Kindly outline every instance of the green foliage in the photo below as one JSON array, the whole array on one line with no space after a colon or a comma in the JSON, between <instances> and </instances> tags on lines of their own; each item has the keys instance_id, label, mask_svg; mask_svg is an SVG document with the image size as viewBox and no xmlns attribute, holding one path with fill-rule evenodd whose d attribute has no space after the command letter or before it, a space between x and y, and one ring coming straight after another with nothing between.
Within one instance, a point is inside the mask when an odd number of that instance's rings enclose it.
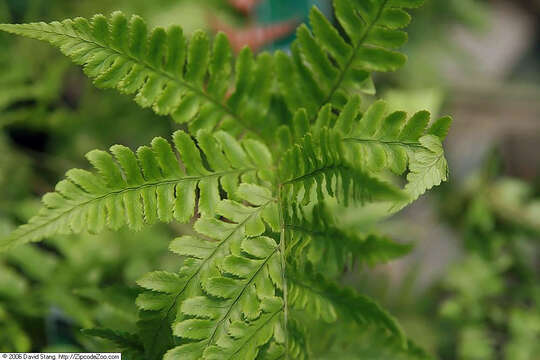
<instances>
[{"instance_id":1,"label":"green foliage","mask_svg":"<svg viewBox=\"0 0 540 360\"><path fill-rule=\"evenodd\" d=\"M135 360L140 359L144 359L143 353L143 349L140 344L137 336L124 332L120 331L116 331L109 329L92 328L94 329L87 329L83 330L83 333L89 336L92 336L108 340L115 344L122 352L122 355Z\"/></svg>"},{"instance_id":2,"label":"green foliage","mask_svg":"<svg viewBox=\"0 0 540 360\"><path fill-rule=\"evenodd\" d=\"M285 94L285 100L292 114L299 108L305 108L311 118L315 117L319 109L328 102L341 109L350 95L358 91L374 93L370 72L376 71L383 72L396 70L406 62L406 56L392 49L398 48L407 41L407 34L400 29L406 27L410 21L410 16L404 9L420 6L423 2L414 0L396 1L377 0L373 1L358 1L338 0L334 2L335 16L344 31L343 35L315 7L310 14L311 32L306 25L300 26L297 32L297 39L292 47L292 57L280 52L276 52L276 66L280 84Z\"/></svg>"},{"instance_id":3,"label":"green foliage","mask_svg":"<svg viewBox=\"0 0 540 360\"><path fill-rule=\"evenodd\" d=\"M540 276L536 262L538 258L537 238L539 231L537 224L538 199L533 196L533 189L527 184L516 179L494 179L483 174L474 178L464 195L458 208L457 220L461 222L464 246L468 252L465 258L453 267L444 280L443 287L447 295L439 308L448 341L452 341L456 350L456 357L462 359L534 359L539 352L540 326L540 294L538 285Z\"/></svg>"},{"instance_id":4,"label":"green foliage","mask_svg":"<svg viewBox=\"0 0 540 360\"><path fill-rule=\"evenodd\" d=\"M194 34L188 44L180 27L174 25L166 31L162 28L156 28L149 34L147 26L140 17L135 16L128 20L121 12L116 12L108 19L101 15L96 15L89 21L83 18L48 24L38 23L15 25L0 25L1 30L46 41L56 46L76 63L84 66L85 73L94 80L95 85L101 88L115 88L126 94L136 94L135 101L142 107L150 107L159 115L171 115L179 123L195 121L192 129L214 127L220 123L230 124L233 128L248 128L258 131L253 122L258 118L262 122L269 100L269 81L271 58L268 54L261 54L255 60L248 48L241 54L237 62L235 86L236 90L227 100L226 96L232 71L230 46L226 37L221 34L216 37L211 51L208 36L202 31Z\"/></svg>"},{"instance_id":5,"label":"green foliage","mask_svg":"<svg viewBox=\"0 0 540 360\"><path fill-rule=\"evenodd\" d=\"M11 318L7 310L0 306L0 325L3 329L2 333L0 336L0 351L6 352L9 351L25 352L30 350L30 341L28 337L13 318Z\"/></svg>"},{"instance_id":6,"label":"green foliage","mask_svg":"<svg viewBox=\"0 0 540 360\"><path fill-rule=\"evenodd\" d=\"M285 153L280 164L281 178L285 179L282 188L282 193L284 197L293 199L299 195L300 190L303 190L303 196L302 205L308 205L311 200L313 185L316 185L317 201L323 201L325 197L324 191L330 196L335 197L347 207L349 200L362 202L368 200L402 200L408 198L398 188L371 176L359 167L351 164L346 160L343 142L338 133L324 129L320 132L320 139L314 144L311 133L307 135Z\"/></svg>"},{"instance_id":7,"label":"green foliage","mask_svg":"<svg viewBox=\"0 0 540 360\"><path fill-rule=\"evenodd\" d=\"M373 328L392 347L416 359L424 356L405 336L397 321L371 299L339 284L339 276L356 262L372 264L387 261L407 253L411 246L396 243L379 234L360 236L342 229L326 209L325 201L333 199L345 206L370 202L384 204L396 211L447 178L447 166L441 143L448 130L450 118L437 119L426 131L430 114L421 111L408 120L405 112L386 113L385 103L377 101L365 109L357 92L374 93L370 72L397 70L406 58L393 50L405 42L407 35L399 29L407 25L411 17L402 9L420 6L420 0L334 0L336 16L344 31L343 37L315 8L310 15L312 32L302 24L290 55L283 53L254 55L245 48L234 61L226 36L218 34L211 45L208 35L196 31L188 42L179 26L154 29L150 34L143 20L135 15L129 20L118 11L109 18L97 14L90 20L79 18L60 22L0 25L0 30L50 42L79 65L98 87L115 89L135 96L136 103L161 115L169 115L190 132L179 130L172 134L173 146L160 136L136 151L116 144L109 152L94 150L86 155L95 170L70 169L54 191L43 196L43 208L27 223L0 240L0 249L65 234L118 230L125 225L134 231L157 222L192 223L192 227L170 243L170 251L184 259L178 271L160 270L147 273L138 280L137 320L111 330L98 325L85 333L109 341L134 359L248 359L311 358L319 356L310 350L314 339L307 325L351 323L362 329ZM91 287L79 290L79 296L102 303L122 303L113 293L109 296ZM390 175L401 176L407 172L407 184L401 189ZM7 282L16 283L18 278L5 271ZM33 254L18 256L20 263Z\"/></svg>"},{"instance_id":8,"label":"green foliage","mask_svg":"<svg viewBox=\"0 0 540 360\"><path fill-rule=\"evenodd\" d=\"M389 169L399 176L409 169L407 177L408 183L405 187L405 191L409 196L411 200L415 200L418 196L447 179L447 163L444 157L441 141L446 137L451 121L450 117L444 117L437 120L427 129L430 117L428 111L420 111L407 120L407 113L398 111L387 114L387 104L380 100L370 106L363 115L356 126L352 126L351 121L336 122L344 134L344 141L357 145L350 148L352 152L351 157L362 163L364 167L376 171L383 169Z\"/></svg>"},{"instance_id":9,"label":"green foliage","mask_svg":"<svg viewBox=\"0 0 540 360\"><path fill-rule=\"evenodd\" d=\"M270 157L268 150L261 144L251 140L244 141L245 150L233 137L223 132L213 136L203 132L198 134L198 141L213 169L209 170L203 164L200 151L186 133L179 131L173 134L173 141L183 163L182 169L169 143L164 138L154 138L151 147L144 146L137 149L137 156L128 148L118 145L111 147L114 158L106 152L97 150L89 152L86 156L96 170L97 175L81 169L72 169L66 175L67 179L58 184L54 193L46 194L43 199L44 207L37 216L2 241L0 248L31 241L37 241L53 234L79 233L83 231L98 233L105 228L118 229L125 224L138 231L144 223L169 222L173 218L181 222L188 222L193 215L196 204L195 191L199 189L198 207L202 215L213 214L219 197L219 181L232 198L240 175L247 179L256 169L257 163ZM262 179L268 175L261 174Z\"/></svg>"}]
</instances>

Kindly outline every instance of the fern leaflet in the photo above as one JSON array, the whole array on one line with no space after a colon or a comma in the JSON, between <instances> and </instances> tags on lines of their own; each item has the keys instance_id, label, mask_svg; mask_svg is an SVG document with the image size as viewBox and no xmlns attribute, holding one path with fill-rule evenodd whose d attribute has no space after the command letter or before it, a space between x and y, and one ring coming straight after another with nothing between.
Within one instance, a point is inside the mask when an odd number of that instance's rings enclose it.
<instances>
[{"instance_id":1,"label":"fern leaflet","mask_svg":"<svg viewBox=\"0 0 540 360\"><path fill-rule=\"evenodd\" d=\"M220 199L219 188L220 183L233 200L240 179L249 182L256 182L260 179L270 180L272 175L267 169L257 171L271 161L271 155L264 145L253 140L246 140L241 144L225 132L219 132L213 135L203 131L199 132L198 139L202 152L196 146L190 136L180 130L173 134L173 142L183 164L180 164L170 144L164 138L154 138L151 147L143 146L138 149L136 155L126 147L117 145L110 148L114 158L107 152L95 150L86 155L98 173L74 168L66 173L67 179L58 183L55 192L46 194L43 198L44 206L37 215L0 242L0 249L31 241L36 241L55 234L79 233L85 231L96 233L106 228L117 229L127 224L131 229L139 230L145 223L151 224L157 221L168 222L174 219L181 222L188 222L193 215L197 204L201 215L212 216ZM209 168L203 164L202 153L209 162ZM197 188L201 192L197 201L196 194Z\"/></svg>"},{"instance_id":2,"label":"fern leaflet","mask_svg":"<svg viewBox=\"0 0 540 360\"><path fill-rule=\"evenodd\" d=\"M447 135L451 120L448 116L438 119L428 128L430 114L426 111L420 111L407 120L407 113L400 111L387 114L387 104L381 100L376 101L361 115L359 110L360 98L355 96L350 98L337 120L333 119L328 108L323 108L319 114L314 126L315 132L326 126L330 126L341 134L341 140L348 154L342 157L364 169L369 173L377 173L387 169L400 176L409 168L408 182L404 190L410 198L403 205L415 200L426 191L446 180L448 170L443 148L441 143Z\"/></svg>"},{"instance_id":3,"label":"fern leaflet","mask_svg":"<svg viewBox=\"0 0 540 360\"><path fill-rule=\"evenodd\" d=\"M226 36L220 33L216 38L211 51L207 33L200 31L195 33L188 45L181 27L173 26L166 30L158 27L149 34L145 22L136 15L129 20L120 12L114 12L109 19L101 15L95 15L90 21L84 18L68 19L61 22L20 24L1 24L0 30L49 42L78 64L84 66L85 73L94 80L95 85L101 88L115 88L126 94L136 94L135 100L141 107L150 107L159 115L171 115L178 123L191 122L190 130L195 131L202 128L209 129L224 125L231 131L239 132L247 129L259 134L266 123L263 118L269 107L272 58L269 54L260 54L255 60L249 49L245 49L239 56L236 66L235 90L228 100L226 94L232 79L232 52ZM258 124L254 124L255 118L260 120Z\"/></svg>"},{"instance_id":4,"label":"fern leaflet","mask_svg":"<svg viewBox=\"0 0 540 360\"><path fill-rule=\"evenodd\" d=\"M370 76L370 71L393 71L405 64L406 56L393 50L407 42L407 34L399 29L407 26L410 21L410 15L403 9L421 6L424 0L372 0L360 1L334 0L335 17L345 32L346 38L330 23L318 9L313 8L310 14L310 21L312 32L304 25L299 27L296 40L292 47L292 58L281 52L276 53L276 69L282 90L286 95L287 104L293 113L300 108L305 108L312 119L323 105L330 103L341 110L349 95L359 90L373 93L373 85Z\"/></svg>"}]
</instances>

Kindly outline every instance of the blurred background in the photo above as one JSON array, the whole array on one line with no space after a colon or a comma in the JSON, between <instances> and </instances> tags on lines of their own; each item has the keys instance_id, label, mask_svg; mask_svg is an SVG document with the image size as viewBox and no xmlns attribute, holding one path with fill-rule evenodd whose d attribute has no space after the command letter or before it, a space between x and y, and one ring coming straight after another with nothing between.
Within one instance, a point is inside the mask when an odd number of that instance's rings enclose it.
<instances>
[{"instance_id":1,"label":"blurred background","mask_svg":"<svg viewBox=\"0 0 540 360\"><path fill-rule=\"evenodd\" d=\"M395 108L413 113L426 108L436 115L450 114L455 118L446 145L452 179L395 217L387 219L374 208L350 209L342 215L346 226L365 232L374 228L401 241L415 243L414 251L402 260L344 275L347 283L376 298L400 320L411 338L439 359L477 359L540 360L540 101L540 0L426 0L426 6L414 11L406 52L410 60L400 71L375 77L377 93ZM96 90L78 67L71 64L57 50L36 41L0 34L0 187L0 236L31 217L39 205L39 200L72 167L88 167L82 155L95 148L107 149L116 142L134 148L158 136L168 137L176 126L171 120L140 108L127 97L112 91ZM179 261L166 252L169 240L185 230L178 224L155 226L136 234L124 232L52 238L41 244L17 248L0 256L0 351L74 351L99 348L100 344L80 333L77 329L97 326L130 329L136 317L134 280L151 269L176 269ZM314 4L332 18L330 2L323 0L152 0L0 0L0 23L46 21L118 11L143 16L150 25L181 24L188 34L196 29L227 32L236 51L246 44L257 50L286 49L294 38L294 27L306 19L309 8ZM344 328L338 342L323 335L313 351L331 360L333 348L351 347L351 358L395 359L399 356L369 352L376 341L371 333L361 339L346 337L353 333Z\"/></svg>"}]
</instances>

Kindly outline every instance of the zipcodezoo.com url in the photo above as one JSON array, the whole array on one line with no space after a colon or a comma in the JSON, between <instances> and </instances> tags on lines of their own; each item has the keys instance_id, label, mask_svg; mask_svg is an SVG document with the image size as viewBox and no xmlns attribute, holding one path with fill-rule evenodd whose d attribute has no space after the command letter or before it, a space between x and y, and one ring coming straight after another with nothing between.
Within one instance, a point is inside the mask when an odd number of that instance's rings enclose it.
<instances>
[{"instance_id":1,"label":"zipcodezoo.com url","mask_svg":"<svg viewBox=\"0 0 540 360\"><path fill-rule=\"evenodd\" d=\"M121 360L122 358L121 353L0 353L0 360Z\"/></svg>"}]
</instances>

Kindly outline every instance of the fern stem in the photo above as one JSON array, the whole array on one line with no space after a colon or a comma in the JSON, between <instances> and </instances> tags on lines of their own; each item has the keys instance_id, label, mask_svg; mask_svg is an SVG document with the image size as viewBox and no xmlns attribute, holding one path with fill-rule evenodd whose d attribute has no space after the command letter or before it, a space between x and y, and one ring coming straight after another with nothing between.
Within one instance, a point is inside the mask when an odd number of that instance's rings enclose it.
<instances>
[{"instance_id":1,"label":"fern stem","mask_svg":"<svg viewBox=\"0 0 540 360\"><path fill-rule=\"evenodd\" d=\"M288 345L289 338L287 329L288 319L288 291L287 287L286 264L286 254L285 231L285 227L284 212L282 194L282 188L283 184L279 184L278 189L279 214L280 234L280 256L282 271L283 296L284 306L284 323L285 345L285 359L289 359L288 352L289 348Z\"/></svg>"},{"instance_id":2,"label":"fern stem","mask_svg":"<svg viewBox=\"0 0 540 360\"><path fill-rule=\"evenodd\" d=\"M348 167L344 165L340 164L334 164L336 165L332 165L316 169L310 172L292 179L291 179L280 184L280 186L285 185L292 184L296 182L305 180L307 178L314 177L320 173L324 173L328 171L340 169L347 169Z\"/></svg>"},{"instance_id":3,"label":"fern stem","mask_svg":"<svg viewBox=\"0 0 540 360\"><path fill-rule=\"evenodd\" d=\"M377 139L373 139L359 138L350 137L341 139L345 142L367 143L377 143L387 145L397 145L407 147L422 148L426 148L418 142L410 142L394 141L390 141Z\"/></svg>"}]
</instances>

